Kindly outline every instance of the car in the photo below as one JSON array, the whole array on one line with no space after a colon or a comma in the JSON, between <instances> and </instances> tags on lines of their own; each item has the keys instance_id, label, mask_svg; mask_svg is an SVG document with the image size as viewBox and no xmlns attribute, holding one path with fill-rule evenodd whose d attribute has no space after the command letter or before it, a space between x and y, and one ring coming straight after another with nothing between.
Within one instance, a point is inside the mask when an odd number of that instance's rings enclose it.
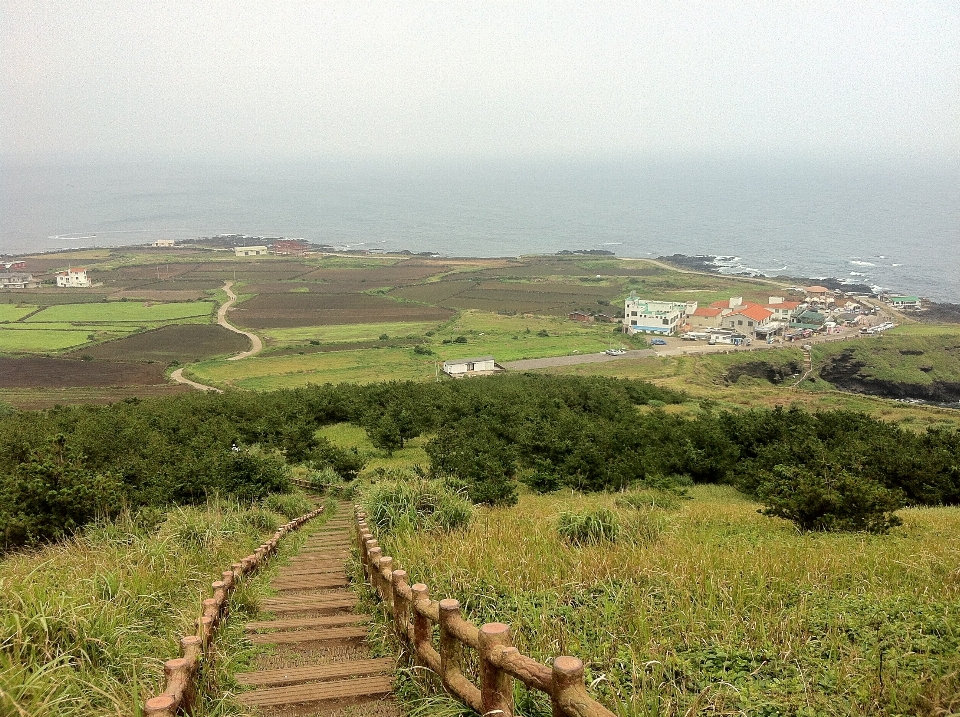
<instances>
[{"instance_id":1,"label":"car","mask_svg":"<svg viewBox=\"0 0 960 717\"><path fill-rule=\"evenodd\" d=\"M612 356L619 356L625 354L626 350L622 348L618 348L616 349L609 349L605 351L606 354Z\"/></svg>"},{"instance_id":2,"label":"car","mask_svg":"<svg viewBox=\"0 0 960 717\"><path fill-rule=\"evenodd\" d=\"M653 345L667 345L667 344L666 340L658 338L650 339L650 343Z\"/></svg>"}]
</instances>

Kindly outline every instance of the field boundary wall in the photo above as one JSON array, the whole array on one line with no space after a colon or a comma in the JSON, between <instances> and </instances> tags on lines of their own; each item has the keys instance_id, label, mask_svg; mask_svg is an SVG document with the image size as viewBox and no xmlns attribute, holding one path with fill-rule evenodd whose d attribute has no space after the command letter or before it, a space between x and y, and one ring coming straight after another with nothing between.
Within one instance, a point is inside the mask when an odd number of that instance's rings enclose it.
<instances>
[{"instance_id":1,"label":"field boundary wall","mask_svg":"<svg viewBox=\"0 0 960 717\"><path fill-rule=\"evenodd\" d=\"M226 618L229 610L229 598L239 583L263 566L276 551L283 537L322 513L325 508L319 507L281 526L269 540L262 544L251 554L232 564L230 569L222 573L222 579L212 583L213 597L202 600L202 613L195 622L196 634L180 637L181 657L164 661L165 688L162 693L146 700L143 705L143 717L173 717L181 713L191 713L195 704L197 680L204 662L210 659L212 652L212 644L218 624Z\"/></svg>"},{"instance_id":2,"label":"field boundary wall","mask_svg":"<svg viewBox=\"0 0 960 717\"><path fill-rule=\"evenodd\" d=\"M386 612L391 616L396 637L411 646L418 663L435 673L449 693L478 714L514 717L513 680L521 680L526 686L550 695L554 717L615 717L613 713L590 696L584 681L584 665L580 659L572 656L557 656L549 667L519 652L512 644L509 624L487 623L478 628L462 617L459 603L456 599L430 600L428 585L421 583L410 585L406 571L396 568L392 557L384 556L366 521L366 514L357 506L357 540L366 579L379 597ZM479 688L462 672L462 655L464 648L476 649L479 659ZM434 646L433 625L439 625L439 646Z\"/></svg>"}]
</instances>

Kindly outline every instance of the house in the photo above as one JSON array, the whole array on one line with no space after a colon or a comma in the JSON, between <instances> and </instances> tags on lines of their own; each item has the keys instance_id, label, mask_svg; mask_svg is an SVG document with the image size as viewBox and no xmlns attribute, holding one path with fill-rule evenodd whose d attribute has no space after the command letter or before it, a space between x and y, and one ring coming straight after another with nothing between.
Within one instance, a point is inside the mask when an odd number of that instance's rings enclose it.
<instances>
[{"instance_id":1,"label":"house","mask_svg":"<svg viewBox=\"0 0 960 717\"><path fill-rule=\"evenodd\" d=\"M720 328L724 309L712 307L698 307L688 318L688 322L691 328Z\"/></svg>"},{"instance_id":2,"label":"house","mask_svg":"<svg viewBox=\"0 0 960 717\"><path fill-rule=\"evenodd\" d=\"M921 302L918 296L894 296L892 295L887 297L887 303L893 307L899 309L909 308L910 309L921 309Z\"/></svg>"},{"instance_id":3,"label":"house","mask_svg":"<svg viewBox=\"0 0 960 717\"><path fill-rule=\"evenodd\" d=\"M276 239L272 246L272 250L275 255L290 256L305 256L310 247L307 242L297 239Z\"/></svg>"},{"instance_id":4,"label":"house","mask_svg":"<svg viewBox=\"0 0 960 717\"><path fill-rule=\"evenodd\" d=\"M0 272L0 289L21 289L40 288L41 282L34 279L31 274L22 272Z\"/></svg>"},{"instance_id":5,"label":"house","mask_svg":"<svg viewBox=\"0 0 960 717\"><path fill-rule=\"evenodd\" d=\"M590 322L594 321L594 317L586 312L578 311L574 311L567 315L570 320L582 322Z\"/></svg>"},{"instance_id":6,"label":"house","mask_svg":"<svg viewBox=\"0 0 960 717\"><path fill-rule=\"evenodd\" d=\"M722 327L733 329L742 332L752 332L766 328L773 316L773 312L757 304L748 303L737 307L722 317L721 323Z\"/></svg>"},{"instance_id":7,"label":"house","mask_svg":"<svg viewBox=\"0 0 960 717\"><path fill-rule=\"evenodd\" d=\"M830 290L822 286L815 285L807 287L803 290L808 301L818 303L824 304L832 302L833 298L830 294Z\"/></svg>"},{"instance_id":8,"label":"house","mask_svg":"<svg viewBox=\"0 0 960 717\"><path fill-rule=\"evenodd\" d=\"M468 375L473 375L496 371L497 367L493 356L483 356L481 357L468 358L444 361L442 365L442 370L447 374L453 377L462 377Z\"/></svg>"},{"instance_id":9,"label":"house","mask_svg":"<svg viewBox=\"0 0 960 717\"><path fill-rule=\"evenodd\" d=\"M268 248L265 246L245 246L243 247L234 247L235 255L238 257L268 255Z\"/></svg>"},{"instance_id":10,"label":"house","mask_svg":"<svg viewBox=\"0 0 960 717\"><path fill-rule=\"evenodd\" d=\"M686 318L697 310L697 302L676 302L644 300L632 295L625 300L624 317L623 321L624 331L632 333L641 332L664 334L673 334Z\"/></svg>"},{"instance_id":11,"label":"house","mask_svg":"<svg viewBox=\"0 0 960 717\"><path fill-rule=\"evenodd\" d=\"M26 268L26 261L22 260L17 260L15 261L4 261L0 262L0 271L16 271L21 270Z\"/></svg>"},{"instance_id":12,"label":"house","mask_svg":"<svg viewBox=\"0 0 960 717\"><path fill-rule=\"evenodd\" d=\"M767 304L763 307L772 312L774 320L778 321L789 322L790 318L802 307L802 302L794 301L786 301L781 297L770 297Z\"/></svg>"},{"instance_id":13,"label":"house","mask_svg":"<svg viewBox=\"0 0 960 717\"><path fill-rule=\"evenodd\" d=\"M794 328L818 330L822 327L826 320L824 315L811 309L807 309L795 315L790 322L790 327Z\"/></svg>"},{"instance_id":14,"label":"house","mask_svg":"<svg viewBox=\"0 0 960 717\"><path fill-rule=\"evenodd\" d=\"M90 287L92 283L88 277L86 268L69 268L68 270L56 273L57 287L80 288Z\"/></svg>"},{"instance_id":15,"label":"house","mask_svg":"<svg viewBox=\"0 0 960 717\"><path fill-rule=\"evenodd\" d=\"M172 239L159 239L152 243L152 247L174 247L176 241Z\"/></svg>"}]
</instances>

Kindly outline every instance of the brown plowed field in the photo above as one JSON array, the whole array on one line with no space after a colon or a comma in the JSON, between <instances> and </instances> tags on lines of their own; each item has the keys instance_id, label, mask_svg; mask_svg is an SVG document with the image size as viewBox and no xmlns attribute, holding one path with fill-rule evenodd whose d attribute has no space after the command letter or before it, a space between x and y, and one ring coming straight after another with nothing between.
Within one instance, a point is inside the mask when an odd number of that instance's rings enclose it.
<instances>
[{"instance_id":1,"label":"brown plowed field","mask_svg":"<svg viewBox=\"0 0 960 717\"><path fill-rule=\"evenodd\" d=\"M337 294L289 293L285 294L262 294L242 303L229 313L228 320L236 326L251 328L285 328L305 326L395 322L444 321L452 316L454 312L442 308L401 303L365 294Z\"/></svg>"},{"instance_id":2,"label":"brown plowed field","mask_svg":"<svg viewBox=\"0 0 960 717\"><path fill-rule=\"evenodd\" d=\"M248 338L216 325L202 324L169 325L155 330L136 334L95 346L87 347L68 354L74 357L90 355L97 359L111 360L156 361L166 364L174 360L184 362L237 353L249 348Z\"/></svg>"},{"instance_id":3,"label":"brown plowed field","mask_svg":"<svg viewBox=\"0 0 960 717\"><path fill-rule=\"evenodd\" d=\"M78 387L143 386L167 384L163 364L148 364L122 363L41 357L17 358L0 358L0 388L59 388Z\"/></svg>"},{"instance_id":4,"label":"brown plowed field","mask_svg":"<svg viewBox=\"0 0 960 717\"><path fill-rule=\"evenodd\" d=\"M205 297L205 292L195 289L173 290L150 289L145 288L141 289L124 289L111 294L111 299L125 298L139 300L161 302L178 302L195 301Z\"/></svg>"},{"instance_id":5,"label":"brown plowed field","mask_svg":"<svg viewBox=\"0 0 960 717\"><path fill-rule=\"evenodd\" d=\"M451 270L454 265L421 263L411 264L401 262L392 266L372 267L349 269L320 268L302 276L302 280L317 281L347 287L357 287L348 289L341 289L341 291L360 291L381 286L401 286L422 280Z\"/></svg>"}]
</instances>

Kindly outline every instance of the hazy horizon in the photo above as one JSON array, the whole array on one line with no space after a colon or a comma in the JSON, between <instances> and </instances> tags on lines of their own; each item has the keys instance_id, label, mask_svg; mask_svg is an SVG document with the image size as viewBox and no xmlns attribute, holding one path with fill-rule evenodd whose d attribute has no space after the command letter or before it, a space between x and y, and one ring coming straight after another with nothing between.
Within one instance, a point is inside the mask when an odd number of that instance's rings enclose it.
<instances>
[{"instance_id":1,"label":"hazy horizon","mask_svg":"<svg viewBox=\"0 0 960 717\"><path fill-rule=\"evenodd\" d=\"M337 161L497 161L509 159L728 158L843 159L931 162L960 159L960 5L944 1L891 4L878 2L558 3L232 3L24 2L0 0L0 155L8 161L280 161L294 159Z\"/></svg>"}]
</instances>

